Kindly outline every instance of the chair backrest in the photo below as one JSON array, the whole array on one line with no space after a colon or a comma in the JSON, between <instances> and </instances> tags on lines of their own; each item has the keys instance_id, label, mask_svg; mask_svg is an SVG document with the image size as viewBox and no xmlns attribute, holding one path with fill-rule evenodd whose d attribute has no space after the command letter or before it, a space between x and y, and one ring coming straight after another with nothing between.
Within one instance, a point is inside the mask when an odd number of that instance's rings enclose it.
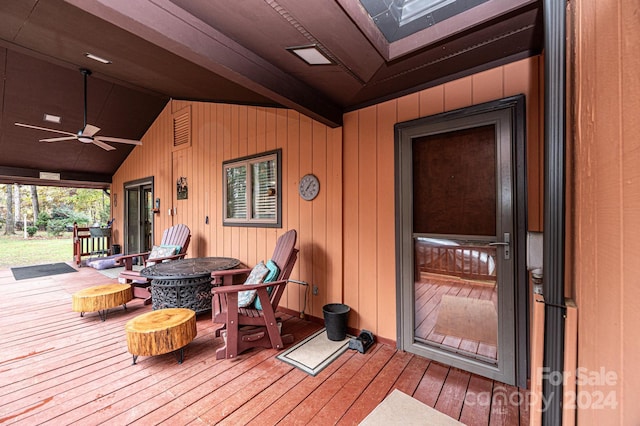
<instances>
[{"instance_id":1,"label":"chair backrest","mask_svg":"<svg viewBox=\"0 0 640 426\"><path fill-rule=\"evenodd\" d=\"M281 272L276 280L288 280L297 259L298 250L295 247L297 236L296 230L290 230L278 238L271 260L276 263ZM271 304L275 312L277 308L281 297L286 287L285 284L281 286L277 286L276 289L271 296Z\"/></svg>"},{"instance_id":2,"label":"chair backrest","mask_svg":"<svg viewBox=\"0 0 640 426\"><path fill-rule=\"evenodd\" d=\"M182 247L178 254L182 254L186 253L190 242L191 235L190 230L186 225L182 224L177 224L165 230L161 241L161 245L174 245Z\"/></svg>"}]
</instances>

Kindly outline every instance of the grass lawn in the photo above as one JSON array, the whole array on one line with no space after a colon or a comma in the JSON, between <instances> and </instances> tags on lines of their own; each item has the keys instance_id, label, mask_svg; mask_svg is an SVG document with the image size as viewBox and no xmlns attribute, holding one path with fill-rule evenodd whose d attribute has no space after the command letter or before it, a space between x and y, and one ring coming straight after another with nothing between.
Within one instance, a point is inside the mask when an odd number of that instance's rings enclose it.
<instances>
[{"instance_id":1,"label":"grass lawn","mask_svg":"<svg viewBox=\"0 0 640 426\"><path fill-rule=\"evenodd\" d=\"M72 238L71 233L65 233L62 237L56 238L57 237L40 236L37 234L32 238L24 239L22 235L7 236L3 235L0 236L0 269L7 269L12 267L61 262L68 262L72 261L73 253Z\"/></svg>"}]
</instances>

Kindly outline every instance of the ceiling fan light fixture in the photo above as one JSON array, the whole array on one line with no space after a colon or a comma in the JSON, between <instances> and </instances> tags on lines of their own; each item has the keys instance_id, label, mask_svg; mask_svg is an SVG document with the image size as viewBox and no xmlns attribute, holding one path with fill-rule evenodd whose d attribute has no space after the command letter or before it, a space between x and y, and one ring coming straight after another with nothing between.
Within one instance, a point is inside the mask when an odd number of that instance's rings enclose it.
<instances>
[{"instance_id":1,"label":"ceiling fan light fixture","mask_svg":"<svg viewBox=\"0 0 640 426\"><path fill-rule=\"evenodd\" d=\"M65 135L61 137L46 138L38 139L42 142L59 142L63 141L76 140L86 144L94 144L108 152L117 149L105 142L112 142L137 145L143 144L138 140L119 138L104 136L97 137L96 135L101 129L94 125L87 123L87 76L92 74L89 69L81 68L80 71L83 76L84 90L84 126L77 133L73 133L57 129L50 128L15 122L16 126ZM60 117L49 114L45 114L44 119L58 123L61 121Z\"/></svg>"},{"instance_id":2,"label":"ceiling fan light fixture","mask_svg":"<svg viewBox=\"0 0 640 426\"><path fill-rule=\"evenodd\" d=\"M87 52L84 54L86 57L104 64L110 64L113 62L109 60L93 54L88 52Z\"/></svg>"},{"instance_id":3,"label":"ceiling fan light fixture","mask_svg":"<svg viewBox=\"0 0 640 426\"><path fill-rule=\"evenodd\" d=\"M59 124L61 123L61 117L59 116L54 115L45 113L43 117L43 121Z\"/></svg>"},{"instance_id":4,"label":"ceiling fan light fixture","mask_svg":"<svg viewBox=\"0 0 640 426\"><path fill-rule=\"evenodd\" d=\"M289 51L297 56L301 59L305 61L309 65L330 65L334 62L318 49L316 44L303 46L291 47L285 48Z\"/></svg>"}]
</instances>

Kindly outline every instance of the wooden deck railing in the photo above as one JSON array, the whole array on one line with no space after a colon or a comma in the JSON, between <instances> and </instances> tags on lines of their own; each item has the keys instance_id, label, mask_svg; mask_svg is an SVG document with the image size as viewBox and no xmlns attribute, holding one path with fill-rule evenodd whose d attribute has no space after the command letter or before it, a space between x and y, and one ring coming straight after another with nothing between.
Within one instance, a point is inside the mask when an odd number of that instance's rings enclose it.
<instances>
[{"instance_id":1,"label":"wooden deck railing","mask_svg":"<svg viewBox=\"0 0 640 426\"><path fill-rule=\"evenodd\" d=\"M485 247L460 245L452 246L430 244L418 239L415 242L415 267L417 275L423 272L442 274L454 276L467 279L490 280L495 280L495 261L496 251L495 247Z\"/></svg>"},{"instance_id":2,"label":"wooden deck railing","mask_svg":"<svg viewBox=\"0 0 640 426\"><path fill-rule=\"evenodd\" d=\"M73 258L77 265L81 265L82 257L85 256L106 255L110 254L111 240L111 230L107 228L80 227L76 224L74 224L73 233Z\"/></svg>"}]
</instances>

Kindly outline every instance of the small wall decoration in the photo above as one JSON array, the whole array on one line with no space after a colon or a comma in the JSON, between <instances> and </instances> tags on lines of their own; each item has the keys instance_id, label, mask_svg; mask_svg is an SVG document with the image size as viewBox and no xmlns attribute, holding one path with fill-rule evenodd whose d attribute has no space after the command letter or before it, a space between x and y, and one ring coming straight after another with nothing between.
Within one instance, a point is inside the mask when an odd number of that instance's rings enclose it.
<instances>
[{"instance_id":1,"label":"small wall decoration","mask_svg":"<svg viewBox=\"0 0 640 426\"><path fill-rule=\"evenodd\" d=\"M188 189L187 178L185 177L181 177L177 179L177 199L179 200L188 199Z\"/></svg>"}]
</instances>

